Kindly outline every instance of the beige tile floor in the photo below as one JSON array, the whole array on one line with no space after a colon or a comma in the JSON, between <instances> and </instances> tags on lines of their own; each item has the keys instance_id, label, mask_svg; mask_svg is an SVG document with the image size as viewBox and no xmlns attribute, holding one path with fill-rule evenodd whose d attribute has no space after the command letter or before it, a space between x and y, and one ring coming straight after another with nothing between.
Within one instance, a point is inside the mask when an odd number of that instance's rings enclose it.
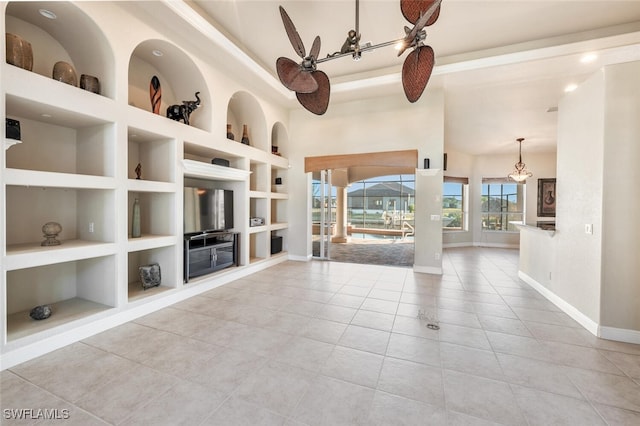
<instances>
[{"instance_id":1,"label":"beige tile floor","mask_svg":"<svg viewBox=\"0 0 640 426\"><path fill-rule=\"evenodd\" d=\"M597 339L517 278L517 251L475 248L445 250L443 277L415 274L407 268L327 262L286 262L2 372L2 424L44 424L48 422L8 420L8 409L56 409L70 418L56 422L65 425L356 425L640 425L640 346ZM427 322L438 322L440 330L427 329Z\"/></svg>"}]
</instances>

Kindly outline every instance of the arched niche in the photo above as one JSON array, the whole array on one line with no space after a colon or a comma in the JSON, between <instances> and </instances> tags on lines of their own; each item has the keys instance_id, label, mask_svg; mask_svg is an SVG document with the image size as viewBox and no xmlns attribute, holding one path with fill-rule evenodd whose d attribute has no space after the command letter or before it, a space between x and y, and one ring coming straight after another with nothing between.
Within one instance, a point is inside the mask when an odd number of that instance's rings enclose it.
<instances>
[{"instance_id":1,"label":"arched niche","mask_svg":"<svg viewBox=\"0 0 640 426\"><path fill-rule=\"evenodd\" d=\"M188 55L172 44L163 40L148 40L139 44L134 50L130 58L128 76L128 100L129 104L148 111L152 111L150 96L150 82L154 75L159 78L162 92L161 105L159 114L166 117L166 108L173 104L181 105L183 101L196 101L195 93L199 91L200 105L190 114L190 125L207 131L211 131L212 103L207 84L201 72Z\"/></svg>"},{"instance_id":2,"label":"arched niche","mask_svg":"<svg viewBox=\"0 0 640 426\"><path fill-rule=\"evenodd\" d=\"M112 48L107 38L94 21L74 4L70 2L30 2L18 1L7 4L5 11L5 24L6 32L18 35L31 44L33 53L33 72L52 78L53 65L60 60L70 63L75 69L79 83L81 74L85 74L97 77L100 82L100 93L113 99L115 95L115 62Z\"/></svg>"},{"instance_id":3,"label":"arched niche","mask_svg":"<svg viewBox=\"0 0 640 426\"><path fill-rule=\"evenodd\" d=\"M270 152L271 149L269 141L265 117L262 108L256 99L250 94L246 92L236 92L229 101L227 112L227 124L230 124L236 141L241 142L243 131L243 126L246 125L250 142L250 145L259 149Z\"/></svg>"},{"instance_id":4,"label":"arched niche","mask_svg":"<svg viewBox=\"0 0 640 426\"><path fill-rule=\"evenodd\" d=\"M272 152L282 155L286 157L287 152L288 148L288 133L285 126L281 122L277 122L272 126L271 140Z\"/></svg>"}]
</instances>

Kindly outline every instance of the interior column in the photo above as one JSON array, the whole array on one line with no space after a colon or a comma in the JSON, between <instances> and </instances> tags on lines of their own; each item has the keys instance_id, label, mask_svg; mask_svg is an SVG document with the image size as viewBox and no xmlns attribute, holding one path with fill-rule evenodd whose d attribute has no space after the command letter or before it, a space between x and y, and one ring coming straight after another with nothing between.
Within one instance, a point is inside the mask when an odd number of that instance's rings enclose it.
<instances>
[{"instance_id":1,"label":"interior column","mask_svg":"<svg viewBox=\"0 0 640 426\"><path fill-rule=\"evenodd\" d=\"M336 223L335 236L332 237L331 242L341 243L345 243L348 241L347 234L347 210L346 206L347 202L347 187L336 187Z\"/></svg>"}]
</instances>

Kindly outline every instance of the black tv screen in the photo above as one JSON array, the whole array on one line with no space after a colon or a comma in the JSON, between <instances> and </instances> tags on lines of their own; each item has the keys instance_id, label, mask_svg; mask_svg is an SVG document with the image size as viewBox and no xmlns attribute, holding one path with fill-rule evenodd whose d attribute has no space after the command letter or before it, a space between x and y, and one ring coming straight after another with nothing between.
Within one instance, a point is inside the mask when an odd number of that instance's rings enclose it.
<instances>
[{"instance_id":1,"label":"black tv screen","mask_svg":"<svg viewBox=\"0 0 640 426\"><path fill-rule=\"evenodd\" d=\"M221 231L228 230L233 228L233 191L229 190L192 187L184 187L184 233L195 233Z\"/></svg>"}]
</instances>

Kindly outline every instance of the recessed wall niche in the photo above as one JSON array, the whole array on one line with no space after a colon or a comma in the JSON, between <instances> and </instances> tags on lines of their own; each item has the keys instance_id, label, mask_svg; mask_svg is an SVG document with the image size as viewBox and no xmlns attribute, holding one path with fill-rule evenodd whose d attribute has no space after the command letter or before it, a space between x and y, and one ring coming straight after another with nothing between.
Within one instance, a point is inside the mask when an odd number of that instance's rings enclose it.
<instances>
[{"instance_id":1,"label":"recessed wall niche","mask_svg":"<svg viewBox=\"0 0 640 426\"><path fill-rule=\"evenodd\" d=\"M167 108L171 105L182 105L184 101L196 101L195 93L199 91L200 104L190 115L190 125L206 131L211 131L212 103L208 87L202 73L186 53L170 43L162 40L148 40L139 44L134 50L130 58L128 78L128 104L147 111L152 112L150 93L151 80L155 76L159 79L161 91L161 103L158 115L166 117Z\"/></svg>"},{"instance_id":2,"label":"recessed wall niche","mask_svg":"<svg viewBox=\"0 0 640 426\"><path fill-rule=\"evenodd\" d=\"M276 122L272 127L271 140L271 147L272 153L283 156L287 157L288 145L288 134L286 129L284 125L280 122Z\"/></svg>"},{"instance_id":3,"label":"recessed wall niche","mask_svg":"<svg viewBox=\"0 0 640 426\"><path fill-rule=\"evenodd\" d=\"M115 95L115 62L111 46L104 34L92 19L77 4L69 2L21 2L10 2L5 9L5 20L6 32L20 36L32 45L33 57L33 72L51 78L54 64L59 61L65 61L73 65L79 80L82 73L97 77L101 87L100 94L113 99ZM38 11L45 10L51 12L55 19L46 18Z\"/></svg>"},{"instance_id":4,"label":"recessed wall niche","mask_svg":"<svg viewBox=\"0 0 640 426\"><path fill-rule=\"evenodd\" d=\"M236 92L229 101L227 112L227 124L230 124L235 137L234 141L241 142L243 134L243 126L247 125L248 136L250 141L249 145L264 151L270 152L271 148L269 143L266 122L263 110L255 97L246 92Z\"/></svg>"}]
</instances>

